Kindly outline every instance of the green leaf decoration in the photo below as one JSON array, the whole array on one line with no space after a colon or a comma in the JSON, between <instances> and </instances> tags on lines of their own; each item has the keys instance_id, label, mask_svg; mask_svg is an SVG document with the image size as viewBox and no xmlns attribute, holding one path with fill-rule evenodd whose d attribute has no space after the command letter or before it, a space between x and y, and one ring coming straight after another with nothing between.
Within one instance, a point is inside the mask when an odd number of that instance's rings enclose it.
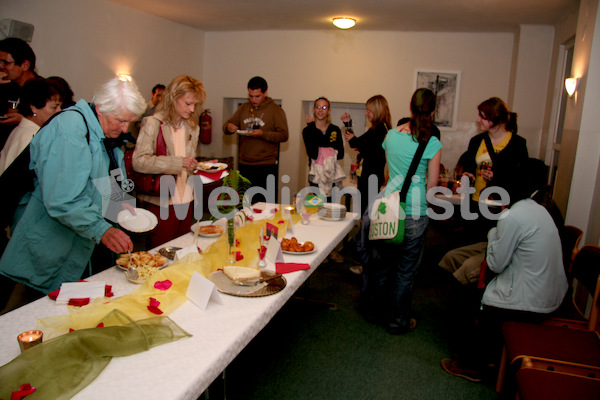
<instances>
[{"instance_id":1,"label":"green leaf decoration","mask_svg":"<svg viewBox=\"0 0 600 400\"><path fill-rule=\"evenodd\" d=\"M223 179L223 186L232 188L236 191L238 195L240 200L237 205L229 206L219 206L218 209L221 214L227 214L239 207L240 209L242 208L241 204L246 190L252 186L251 182L246 178L241 175L239 171L235 170L230 170L229 175ZM225 194L221 194L219 199L224 200L229 197ZM216 220L216 218L211 215L211 219Z\"/></svg>"}]
</instances>

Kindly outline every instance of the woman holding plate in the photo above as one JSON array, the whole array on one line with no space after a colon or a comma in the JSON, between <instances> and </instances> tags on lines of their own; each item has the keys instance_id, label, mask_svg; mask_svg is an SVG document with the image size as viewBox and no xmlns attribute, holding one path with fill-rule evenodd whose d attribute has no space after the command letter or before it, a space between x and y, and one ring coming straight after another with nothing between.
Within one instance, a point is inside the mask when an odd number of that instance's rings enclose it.
<instances>
[{"instance_id":1,"label":"woman holding plate","mask_svg":"<svg viewBox=\"0 0 600 400\"><path fill-rule=\"evenodd\" d=\"M199 135L199 118L206 95L203 83L187 75L181 75L174 78L167 87L154 115L144 118L135 149L132 162L134 170L139 173L172 175L175 179L175 190L170 192L164 199L156 195L137 191L140 204L158 217L158 225L149 235L149 247L153 248L185 233L189 232L193 216L194 192L192 180L187 180L197 167L196 152ZM157 155L157 143L161 137L166 147L165 155ZM165 220L161 218L161 213L168 216Z\"/></svg>"}]
</instances>

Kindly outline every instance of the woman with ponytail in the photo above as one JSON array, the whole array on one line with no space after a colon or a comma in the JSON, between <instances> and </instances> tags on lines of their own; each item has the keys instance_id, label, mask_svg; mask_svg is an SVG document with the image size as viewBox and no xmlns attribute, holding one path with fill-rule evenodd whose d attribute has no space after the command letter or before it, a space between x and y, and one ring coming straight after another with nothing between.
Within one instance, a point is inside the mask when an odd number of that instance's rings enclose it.
<instances>
[{"instance_id":1,"label":"woman with ponytail","mask_svg":"<svg viewBox=\"0 0 600 400\"><path fill-rule=\"evenodd\" d=\"M410 166L420 144L425 143L425 149L413 177L407 193L406 202L405 236L402 244L398 245L383 243L374 243L377 255L367 267L367 304L369 316L377 318L385 327L390 334L403 334L415 328L416 320L410 318L411 308L411 296L414 279L420 259L428 226L426 191L438 184L442 145L438 139L432 136L433 122L431 117L437 104L435 95L430 89L420 88L413 94L410 105L411 117L408 122L389 131L383 144L389 169L389 179L385 192L385 196L402 189L404 178L408 173ZM391 286L391 299L386 301L386 289Z\"/></svg>"}]
</instances>

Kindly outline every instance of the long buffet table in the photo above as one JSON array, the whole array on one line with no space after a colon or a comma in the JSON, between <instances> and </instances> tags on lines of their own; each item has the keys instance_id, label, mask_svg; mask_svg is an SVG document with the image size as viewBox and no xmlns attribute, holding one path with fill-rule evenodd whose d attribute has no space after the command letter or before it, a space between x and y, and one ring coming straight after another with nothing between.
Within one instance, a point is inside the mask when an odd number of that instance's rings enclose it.
<instances>
[{"instance_id":1,"label":"long buffet table","mask_svg":"<svg viewBox=\"0 0 600 400\"><path fill-rule=\"evenodd\" d=\"M210 303L204 311L188 300L168 316L193 336L153 348L147 351L126 357L115 357L96 379L73 398L85 400L118 398L137 399L197 399L228 365L263 328L355 225L355 214L347 213L345 219L338 221L324 220L313 214L308 225L295 224L294 236L300 241L311 240L317 245L317 251L307 255L284 256L286 262L308 263L312 268L286 274L287 285L281 292L265 297L237 297L221 294L222 304ZM4 365L20 354L16 337L22 332L36 328L36 320L43 318L68 314L67 306L58 305L47 297L0 316L0 365ZM112 290L116 297L126 294L139 287L126 280L122 271L113 267L87 279L112 285ZM165 244L165 246L185 247L193 244L194 238L191 232ZM202 250L216 240L200 237L197 243Z\"/></svg>"}]
</instances>

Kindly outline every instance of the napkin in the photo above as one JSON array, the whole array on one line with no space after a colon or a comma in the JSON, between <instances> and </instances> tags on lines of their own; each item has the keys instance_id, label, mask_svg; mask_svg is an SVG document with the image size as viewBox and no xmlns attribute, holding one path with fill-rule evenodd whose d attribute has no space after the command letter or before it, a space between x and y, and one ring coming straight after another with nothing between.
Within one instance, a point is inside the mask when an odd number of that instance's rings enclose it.
<instances>
[{"instance_id":1,"label":"napkin","mask_svg":"<svg viewBox=\"0 0 600 400\"><path fill-rule=\"evenodd\" d=\"M104 297L106 284L102 282L71 282L62 284L58 295L56 298L56 304L68 304L73 300L87 299L89 301L99 297Z\"/></svg>"},{"instance_id":2,"label":"napkin","mask_svg":"<svg viewBox=\"0 0 600 400\"><path fill-rule=\"evenodd\" d=\"M204 171L199 170L194 172L194 174L199 175L202 177L204 177L214 181L217 181L224 177L228 175L228 171L227 170L223 170L214 172ZM204 181L203 179L203 183L209 183Z\"/></svg>"},{"instance_id":3,"label":"napkin","mask_svg":"<svg viewBox=\"0 0 600 400\"><path fill-rule=\"evenodd\" d=\"M310 269L310 265L307 263L283 263L279 262L277 263L276 264L276 273L280 273L283 274L297 271L302 270Z\"/></svg>"}]
</instances>

